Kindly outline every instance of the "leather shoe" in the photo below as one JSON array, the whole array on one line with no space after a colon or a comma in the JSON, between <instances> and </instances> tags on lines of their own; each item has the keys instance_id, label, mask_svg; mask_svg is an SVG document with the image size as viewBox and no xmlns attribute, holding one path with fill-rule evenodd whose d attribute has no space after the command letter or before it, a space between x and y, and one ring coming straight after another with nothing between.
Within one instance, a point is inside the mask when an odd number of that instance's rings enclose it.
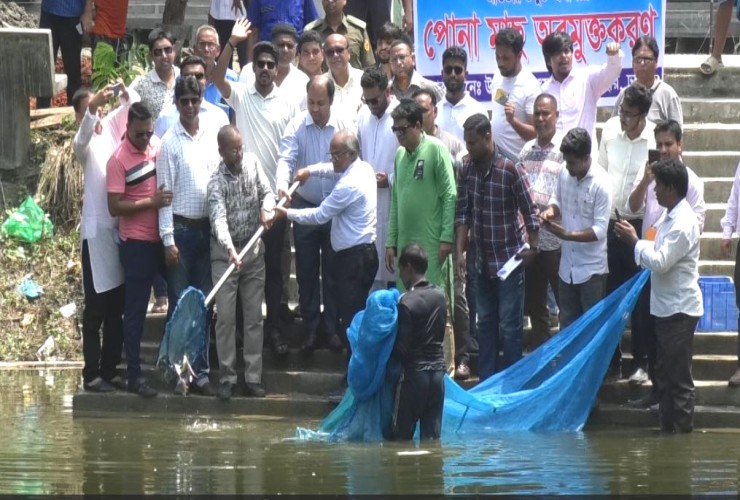
<instances>
[{"instance_id":1,"label":"leather shoe","mask_svg":"<svg viewBox=\"0 0 740 500\"><path fill-rule=\"evenodd\" d=\"M647 372L641 368L637 368L634 373L630 376L628 381L630 385L641 385L647 382L649 379Z\"/></svg>"},{"instance_id":2,"label":"leather shoe","mask_svg":"<svg viewBox=\"0 0 740 500\"><path fill-rule=\"evenodd\" d=\"M192 393L204 396L213 396L214 394L209 381L207 381L201 385L194 383L191 384L191 389Z\"/></svg>"},{"instance_id":3,"label":"leather shoe","mask_svg":"<svg viewBox=\"0 0 740 500\"><path fill-rule=\"evenodd\" d=\"M470 369L466 363L461 363L455 368L454 378L458 380L468 380L470 376Z\"/></svg>"},{"instance_id":4,"label":"leather shoe","mask_svg":"<svg viewBox=\"0 0 740 500\"><path fill-rule=\"evenodd\" d=\"M83 383L84 390L89 392L106 393L115 391L115 387L100 377L97 377L88 383L87 382Z\"/></svg>"},{"instance_id":5,"label":"leather shoe","mask_svg":"<svg viewBox=\"0 0 740 500\"><path fill-rule=\"evenodd\" d=\"M158 393L155 389L151 388L145 380L141 380L134 385L130 382L127 390L131 393L134 393L144 398L150 398L154 397L158 395Z\"/></svg>"},{"instance_id":6,"label":"leather shoe","mask_svg":"<svg viewBox=\"0 0 740 500\"><path fill-rule=\"evenodd\" d=\"M309 334L301 346L301 350L304 352L313 352L317 347L317 338L315 334Z\"/></svg>"},{"instance_id":7,"label":"leather shoe","mask_svg":"<svg viewBox=\"0 0 740 500\"><path fill-rule=\"evenodd\" d=\"M728 386L733 387L740 387L740 368L738 368L735 373L731 376L728 382Z\"/></svg>"},{"instance_id":8,"label":"leather shoe","mask_svg":"<svg viewBox=\"0 0 740 500\"><path fill-rule=\"evenodd\" d=\"M234 384L228 381L223 381L219 386L218 393L217 395L220 400L225 401L229 401L232 396L233 396L234 392Z\"/></svg>"},{"instance_id":9,"label":"leather shoe","mask_svg":"<svg viewBox=\"0 0 740 500\"><path fill-rule=\"evenodd\" d=\"M643 397L636 400L632 400L627 402L624 406L631 408L643 409L647 409L653 406L658 404L658 397L656 392L653 389L649 394Z\"/></svg>"},{"instance_id":10,"label":"leather shoe","mask_svg":"<svg viewBox=\"0 0 740 500\"><path fill-rule=\"evenodd\" d=\"M341 351L344 347L343 343L337 334L333 334L328 337L326 344L331 350L336 351Z\"/></svg>"},{"instance_id":11,"label":"leather shoe","mask_svg":"<svg viewBox=\"0 0 740 500\"><path fill-rule=\"evenodd\" d=\"M261 383L245 383L245 395L248 397L263 398L266 394L265 390Z\"/></svg>"}]
</instances>

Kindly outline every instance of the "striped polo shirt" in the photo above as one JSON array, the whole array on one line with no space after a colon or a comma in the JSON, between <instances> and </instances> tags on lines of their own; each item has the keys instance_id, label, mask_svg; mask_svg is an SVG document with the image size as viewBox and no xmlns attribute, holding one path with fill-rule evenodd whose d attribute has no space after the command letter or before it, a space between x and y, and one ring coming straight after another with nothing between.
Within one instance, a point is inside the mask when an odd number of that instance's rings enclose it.
<instances>
[{"instance_id":1,"label":"striped polo shirt","mask_svg":"<svg viewBox=\"0 0 740 500\"><path fill-rule=\"evenodd\" d=\"M107 164L107 192L113 194L124 194L123 200L137 201L153 196L157 191L156 176L156 153L158 149L158 140L153 136L146 151L139 151L126 137L112 155ZM122 240L160 241L159 233L158 210L153 207L128 216L120 216L119 221L119 235Z\"/></svg>"}]
</instances>

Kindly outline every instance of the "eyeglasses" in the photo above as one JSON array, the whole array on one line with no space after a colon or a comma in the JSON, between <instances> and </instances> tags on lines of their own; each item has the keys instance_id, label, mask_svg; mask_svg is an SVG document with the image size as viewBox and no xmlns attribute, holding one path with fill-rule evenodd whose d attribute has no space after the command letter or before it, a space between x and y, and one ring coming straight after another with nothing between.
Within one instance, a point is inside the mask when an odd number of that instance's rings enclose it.
<instances>
[{"instance_id":1,"label":"eyeglasses","mask_svg":"<svg viewBox=\"0 0 740 500\"><path fill-rule=\"evenodd\" d=\"M152 52L155 57L160 57L164 54L169 55L173 53L173 49L172 45L167 47L153 49Z\"/></svg>"},{"instance_id":2,"label":"eyeglasses","mask_svg":"<svg viewBox=\"0 0 740 500\"><path fill-rule=\"evenodd\" d=\"M200 103L201 99L199 98L193 98L183 97L178 99L181 105L184 106L194 106Z\"/></svg>"},{"instance_id":3,"label":"eyeglasses","mask_svg":"<svg viewBox=\"0 0 740 500\"><path fill-rule=\"evenodd\" d=\"M214 50L219 46L218 43L213 42L201 41L202 42L197 42L196 46L200 49L203 50Z\"/></svg>"},{"instance_id":4,"label":"eyeglasses","mask_svg":"<svg viewBox=\"0 0 740 500\"><path fill-rule=\"evenodd\" d=\"M646 57L635 57L633 61L640 65L644 65L649 64L653 62L655 62L656 58Z\"/></svg>"},{"instance_id":5,"label":"eyeglasses","mask_svg":"<svg viewBox=\"0 0 740 500\"><path fill-rule=\"evenodd\" d=\"M399 136L404 135L409 128L411 128L411 125L403 125L401 126L392 126L391 129L393 133Z\"/></svg>"},{"instance_id":6,"label":"eyeglasses","mask_svg":"<svg viewBox=\"0 0 740 500\"><path fill-rule=\"evenodd\" d=\"M454 70L455 75L461 75L465 70L466 69L461 66L453 66L449 65L444 67L444 71L446 75L451 75Z\"/></svg>"},{"instance_id":7,"label":"eyeglasses","mask_svg":"<svg viewBox=\"0 0 740 500\"><path fill-rule=\"evenodd\" d=\"M636 113L629 113L620 108L618 112L619 117L623 118L630 119L637 117L638 117L642 114L638 112Z\"/></svg>"},{"instance_id":8,"label":"eyeglasses","mask_svg":"<svg viewBox=\"0 0 740 500\"><path fill-rule=\"evenodd\" d=\"M184 75L183 73L182 77L186 77L191 76L195 78L197 80L201 80L205 78L205 73L191 73L193 74Z\"/></svg>"},{"instance_id":9,"label":"eyeglasses","mask_svg":"<svg viewBox=\"0 0 740 500\"><path fill-rule=\"evenodd\" d=\"M343 54L346 49L344 48L346 47L334 47L336 48L331 48L325 49L325 54L329 57L334 57L335 55L339 55Z\"/></svg>"},{"instance_id":10,"label":"eyeglasses","mask_svg":"<svg viewBox=\"0 0 740 500\"><path fill-rule=\"evenodd\" d=\"M349 150L345 150L341 152L331 153L329 153L329 156L332 161L336 161L340 159L341 157L342 156L349 152Z\"/></svg>"},{"instance_id":11,"label":"eyeglasses","mask_svg":"<svg viewBox=\"0 0 740 500\"><path fill-rule=\"evenodd\" d=\"M146 138L150 138L154 135L154 131L144 131L142 132L135 132L134 134L135 138L139 139Z\"/></svg>"},{"instance_id":12,"label":"eyeglasses","mask_svg":"<svg viewBox=\"0 0 740 500\"><path fill-rule=\"evenodd\" d=\"M403 62L407 59L408 55L398 55L390 57L390 61L393 62Z\"/></svg>"},{"instance_id":13,"label":"eyeglasses","mask_svg":"<svg viewBox=\"0 0 740 500\"><path fill-rule=\"evenodd\" d=\"M255 63L258 67L260 69L265 69L266 66L269 70L275 69L276 63L272 61L271 61L260 60Z\"/></svg>"},{"instance_id":14,"label":"eyeglasses","mask_svg":"<svg viewBox=\"0 0 740 500\"><path fill-rule=\"evenodd\" d=\"M382 96L379 96L374 98L366 99L363 95L361 99L363 103L364 103L371 106L375 106L379 104Z\"/></svg>"}]
</instances>

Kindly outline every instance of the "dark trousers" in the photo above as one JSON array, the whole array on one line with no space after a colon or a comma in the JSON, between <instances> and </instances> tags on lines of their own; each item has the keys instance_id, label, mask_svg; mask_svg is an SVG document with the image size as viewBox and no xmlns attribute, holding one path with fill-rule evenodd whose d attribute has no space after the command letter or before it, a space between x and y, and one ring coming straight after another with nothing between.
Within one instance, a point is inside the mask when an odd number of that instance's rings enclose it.
<instances>
[{"instance_id":1,"label":"dark trousers","mask_svg":"<svg viewBox=\"0 0 740 500\"><path fill-rule=\"evenodd\" d=\"M317 335L323 317L323 331L327 338L336 334L338 319L334 265L335 258L330 239L331 222L320 225L306 225L293 222L293 229L295 253L296 278L298 283L299 299L299 304L304 327L307 335ZM312 208L317 207L294 194L292 207L297 209ZM321 307L322 297L324 307L322 316Z\"/></svg>"},{"instance_id":2,"label":"dark trousers","mask_svg":"<svg viewBox=\"0 0 740 500\"><path fill-rule=\"evenodd\" d=\"M121 243L119 251L121 263L124 269L125 289L123 324L123 335L127 366L127 378L131 387L136 387L141 376L140 357L140 346L151 288L156 274L164 272L164 252L161 242L152 242L129 239Z\"/></svg>"},{"instance_id":3,"label":"dark trousers","mask_svg":"<svg viewBox=\"0 0 740 500\"><path fill-rule=\"evenodd\" d=\"M650 304L651 282L648 280L641 292L632 315L632 324L639 324L639 327L631 332L631 352L633 359L632 371L641 368L647 371L655 388L655 370L656 350L655 327L654 317L650 313Z\"/></svg>"},{"instance_id":4,"label":"dark trousers","mask_svg":"<svg viewBox=\"0 0 740 500\"><path fill-rule=\"evenodd\" d=\"M350 325L352 320L357 313L365 308L367 298L379 266L379 260L374 243L370 243L356 246L336 252L334 260L337 304L340 323L340 335L347 349L348 360L352 354L347 339L346 330Z\"/></svg>"},{"instance_id":5,"label":"dark trousers","mask_svg":"<svg viewBox=\"0 0 740 500\"><path fill-rule=\"evenodd\" d=\"M615 220L610 220L608 227L607 240L607 253L609 272L607 276L606 293L609 294L631 278L641 269L636 264L634 256L634 249L618 238L614 229ZM645 335L641 330L642 325L635 321L634 314L631 318L631 331L632 339L638 338L640 343ZM616 349L611 363L613 368L618 368L621 364L621 352L619 344ZM633 227L638 235L642 235L642 219L634 219L628 221Z\"/></svg>"},{"instance_id":6,"label":"dark trousers","mask_svg":"<svg viewBox=\"0 0 740 500\"><path fill-rule=\"evenodd\" d=\"M367 32L372 44L375 49L378 35L381 27L387 22L391 22L391 10L392 0L347 0L344 10L345 15L352 15L366 22L367 24Z\"/></svg>"},{"instance_id":7,"label":"dark trousers","mask_svg":"<svg viewBox=\"0 0 740 500\"><path fill-rule=\"evenodd\" d=\"M454 297L453 322L453 329L455 349L455 365L465 364L469 364L470 321L469 316L468 302L466 296L465 281L459 277L457 272L455 272L453 286ZM457 257L456 248L453 248L453 262L457 262Z\"/></svg>"},{"instance_id":8,"label":"dark trousers","mask_svg":"<svg viewBox=\"0 0 740 500\"><path fill-rule=\"evenodd\" d=\"M477 309L476 305L477 299L477 295L476 278L477 272L475 268L476 252L476 248L474 242L470 240L468 246L466 253L466 273L465 294L468 306L469 328L469 335L468 344L471 338L477 339Z\"/></svg>"},{"instance_id":9,"label":"dark trousers","mask_svg":"<svg viewBox=\"0 0 740 500\"><path fill-rule=\"evenodd\" d=\"M736 249L736 258L734 272L734 281L736 293L736 304L740 310L740 246L740 240ZM737 354L739 367L740 365L740 333L738 335L738 349ZM738 321L738 332L740 332L740 313L739 312Z\"/></svg>"},{"instance_id":10,"label":"dark trousers","mask_svg":"<svg viewBox=\"0 0 740 500\"><path fill-rule=\"evenodd\" d=\"M497 277L491 278L479 271L477 275L477 308L479 316L479 375L481 382L499 371L517 362L522 356L523 316L524 290L524 271L521 265L515 270L503 281ZM498 361L499 350L503 350L503 364Z\"/></svg>"},{"instance_id":11,"label":"dark trousers","mask_svg":"<svg viewBox=\"0 0 740 500\"><path fill-rule=\"evenodd\" d=\"M561 279L559 285L560 330L562 330L574 322L596 303L603 299L605 291L606 275L593 275L588 280L583 283L577 284L570 284L565 282Z\"/></svg>"},{"instance_id":12,"label":"dark trousers","mask_svg":"<svg viewBox=\"0 0 740 500\"><path fill-rule=\"evenodd\" d=\"M110 381L116 374L116 366L120 363L123 343L124 284L115 288L101 293L95 291L94 282L87 240L83 240L82 247L82 263L84 298L84 305L82 331L84 364L83 371L83 381L88 384L98 377ZM102 350L101 345L100 331L102 325Z\"/></svg>"},{"instance_id":13,"label":"dark trousers","mask_svg":"<svg viewBox=\"0 0 740 500\"><path fill-rule=\"evenodd\" d=\"M67 85L66 89L68 106L72 104L72 98L74 94L81 86L81 62L82 34L77 30L77 26L80 22L80 18L61 17L41 10L39 27L51 30L52 38L53 62L60 48L65 72L67 76ZM38 108L49 108L51 98L38 98Z\"/></svg>"},{"instance_id":14,"label":"dark trousers","mask_svg":"<svg viewBox=\"0 0 740 500\"><path fill-rule=\"evenodd\" d=\"M532 327L532 335L531 344L534 349L550 338L549 312L547 301L548 283L552 288L555 298L559 304L559 266L561 250L557 249L550 251L540 251L532 262L526 267L525 278L525 312L529 315Z\"/></svg>"},{"instance_id":15,"label":"dark trousers","mask_svg":"<svg viewBox=\"0 0 740 500\"><path fill-rule=\"evenodd\" d=\"M269 335L279 330L280 326L279 319L279 311L281 302L283 283L281 261L285 234L286 220L284 217L274 222L273 226L267 231L263 233L262 238L265 249L265 292L266 318L264 324L265 338L269 338Z\"/></svg>"},{"instance_id":16,"label":"dark trousers","mask_svg":"<svg viewBox=\"0 0 740 500\"><path fill-rule=\"evenodd\" d=\"M444 396L444 370L403 370L397 393L393 422L393 433L396 440L412 440L417 422L420 422L420 440L440 439Z\"/></svg>"},{"instance_id":17,"label":"dark trousers","mask_svg":"<svg viewBox=\"0 0 740 500\"><path fill-rule=\"evenodd\" d=\"M693 428L694 396L694 386L691 369L693 340L698 318L679 313L665 318L655 317L655 329L657 345L656 376L659 398L659 412L661 429L670 432L690 432Z\"/></svg>"},{"instance_id":18,"label":"dark trousers","mask_svg":"<svg viewBox=\"0 0 740 500\"><path fill-rule=\"evenodd\" d=\"M222 51L227 44L235 23L235 20L222 20L212 19L212 24L217 32L220 46ZM246 40L236 45L240 69L248 64L247 51L247 43ZM228 67L231 68L234 60L230 60Z\"/></svg>"}]
</instances>

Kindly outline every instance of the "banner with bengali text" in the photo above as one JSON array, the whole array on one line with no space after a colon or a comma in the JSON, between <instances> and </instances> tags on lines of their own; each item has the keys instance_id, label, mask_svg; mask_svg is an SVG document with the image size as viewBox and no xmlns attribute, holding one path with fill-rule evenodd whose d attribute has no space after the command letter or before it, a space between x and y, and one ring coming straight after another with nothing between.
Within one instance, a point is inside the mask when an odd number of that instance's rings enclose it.
<instances>
[{"instance_id":1,"label":"banner with bengali text","mask_svg":"<svg viewBox=\"0 0 740 500\"><path fill-rule=\"evenodd\" d=\"M490 107L492 96L491 84L494 73L498 72L495 57L495 35L502 28L512 27L520 31L524 38L523 64L528 67L541 82L549 78L541 49L541 43L548 34L554 31L568 31L574 40L573 66L603 64L606 60L606 45L611 42L619 43L624 55L620 78L600 101L599 105L610 105L620 90L634 80L631 55L632 46L640 36L647 35L655 37L661 50L658 65L658 74L662 76L663 50L665 43L665 0L622 0L618 2L599 0L414 0L415 26L415 46L417 70L426 77L441 83L442 54L447 47L462 46L468 54L468 72L467 87L473 97Z\"/></svg>"}]
</instances>

